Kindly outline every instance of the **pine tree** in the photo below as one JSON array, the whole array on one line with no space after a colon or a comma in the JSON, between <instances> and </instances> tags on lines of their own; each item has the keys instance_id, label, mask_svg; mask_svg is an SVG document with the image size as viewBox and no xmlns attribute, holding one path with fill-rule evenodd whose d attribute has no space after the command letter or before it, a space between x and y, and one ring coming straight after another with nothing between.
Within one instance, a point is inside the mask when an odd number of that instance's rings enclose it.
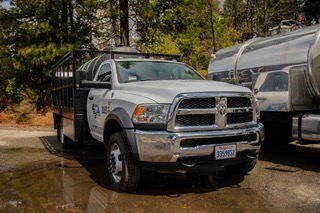
<instances>
[{"instance_id":1,"label":"pine tree","mask_svg":"<svg viewBox=\"0 0 320 213\"><path fill-rule=\"evenodd\" d=\"M10 55L12 65L7 69L2 69L8 77L13 75L8 73L14 73L12 79L6 79L6 93L13 100L18 101L21 94L27 92L32 99L41 107L45 100L49 100L50 95L51 75L51 67L56 63L59 58L71 49L75 47L82 47L90 45L90 30L85 19L76 15L76 11L81 4L71 0L60 0L56 1L48 0L11 0L12 7L8 10L0 9L0 26L1 32L0 43L7 55Z\"/></svg>"}]
</instances>

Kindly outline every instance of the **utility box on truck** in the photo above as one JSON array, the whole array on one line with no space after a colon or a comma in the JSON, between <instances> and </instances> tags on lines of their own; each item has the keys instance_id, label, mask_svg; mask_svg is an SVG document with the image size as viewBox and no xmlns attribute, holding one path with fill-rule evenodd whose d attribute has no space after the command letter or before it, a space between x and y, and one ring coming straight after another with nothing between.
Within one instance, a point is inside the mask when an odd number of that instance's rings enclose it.
<instances>
[{"instance_id":1,"label":"utility box on truck","mask_svg":"<svg viewBox=\"0 0 320 213\"><path fill-rule=\"evenodd\" d=\"M312 142L320 142L320 25L315 25L296 30L291 32L264 38L255 38L244 43L222 49L217 52L216 57L211 60L208 69L208 76L209 80L222 81L245 86L251 89L254 93L259 102L261 113L261 122L265 125L266 133L266 138L273 140L280 140L288 142L298 139L301 144Z\"/></svg>"},{"instance_id":2,"label":"utility box on truck","mask_svg":"<svg viewBox=\"0 0 320 213\"><path fill-rule=\"evenodd\" d=\"M189 66L180 62L180 55L141 53L126 46L105 51L75 49L63 57L53 69L53 102L55 110L53 116L58 139L64 148L91 138L104 143L107 150L107 169L113 190L126 191L133 190L138 186L141 168L151 171L206 171L215 167L223 167L234 172L245 173L253 169L256 163L264 137L264 127L259 121L259 111L256 100L252 92L247 88L220 82L207 81L197 72Z\"/></svg>"}]
</instances>

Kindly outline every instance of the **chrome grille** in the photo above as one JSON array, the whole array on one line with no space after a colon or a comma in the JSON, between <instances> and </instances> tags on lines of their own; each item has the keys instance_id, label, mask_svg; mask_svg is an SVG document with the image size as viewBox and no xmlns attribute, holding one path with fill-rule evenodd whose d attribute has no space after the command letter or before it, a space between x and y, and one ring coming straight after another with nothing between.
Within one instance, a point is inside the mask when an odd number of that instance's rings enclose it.
<instances>
[{"instance_id":1,"label":"chrome grille","mask_svg":"<svg viewBox=\"0 0 320 213\"><path fill-rule=\"evenodd\" d=\"M249 98L243 97L228 97L227 99L227 103L228 107L251 107L251 100Z\"/></svg>"},{"instance_id":2,"label":"chrome grille","mask_svg":"<svg viewBox=\"0 0 320 213\"><path fill-rule=\"evenodd\" d=\"M213 114L200 114L198 115L177 115L176 118L176 125L179 126L201 126L210 125L214 125L215 121L215 115Z\"/></svg>"},{"instance_id":3,"label":"chrome grille","mask_svg":"<svg viewBox=\"0 0 320 213\"><path fill-rule=\"evenodd\" d=\"M254 98L250 93L246 94L242 93L236 93L224 94L220 93L216 94L215 93L205 94L198 93L196 94L183 94L177 97L176 98L173 103L173 110L169 119L168 128L169 131L183 131L204 130L232 128L241 125L255 122L256 117L252 99Z\"/></svg>"},{"instance_id":4,"label":"chrome grille","mask_svg":"<svg viewBox=\"0 0 320 213\"><path fill-rule=\"evenodd\" d=\"M253 118L252 112L246 112L244 113L229 113L227 116L227 124L236 124L240 123L251 122Z\"/></svg>"}]
</instances>

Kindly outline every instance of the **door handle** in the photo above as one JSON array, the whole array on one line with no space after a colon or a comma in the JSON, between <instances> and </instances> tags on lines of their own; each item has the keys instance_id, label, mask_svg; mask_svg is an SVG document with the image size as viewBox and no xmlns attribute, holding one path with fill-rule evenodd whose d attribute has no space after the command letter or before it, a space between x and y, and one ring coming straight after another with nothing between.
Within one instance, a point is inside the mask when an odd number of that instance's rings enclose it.
<instances>
[{"instance_id":1,"label":"door handle","mask_svg":"<svg viewBox=\"0 0 320 213\"><path fill-rule=\"evenodd\" d=\"M89 96L88 98L89 100L93 100L95 98L93 96Z\"/></svg>"}]
</instances>

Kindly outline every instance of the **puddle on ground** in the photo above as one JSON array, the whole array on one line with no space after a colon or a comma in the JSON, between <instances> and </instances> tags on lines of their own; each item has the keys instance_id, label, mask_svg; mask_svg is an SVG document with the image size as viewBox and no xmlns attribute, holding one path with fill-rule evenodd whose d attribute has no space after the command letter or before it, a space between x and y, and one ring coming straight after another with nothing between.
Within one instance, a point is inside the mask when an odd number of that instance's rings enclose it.
<instances>
[{"instance_id":1,"label":"puddle on ground","mask_svg":"<svg viewBox=\"0 0 320 213\"><path fill-rule=\"evenodd\" d=\"M15 147L17 148L4 148L0 149L0 155L1 153L6 154L17 154L34 153L39 153L43 152L43 149L35 148L23 147L25 148L19 147Z\"/></svg>"},{"instance_id":2,"label":"puddle on ground","mask_svg":"<svg viewBox=\"0 0 320 213\"><path fill-rule=\"evenodd\" d=\"M227 184L215 190L198 190L198 178L189 178L181 179L177 177L173 178L169 178L164 176L143 178L137 191L130 193L118 193L109 189L107 178L106 174L103 169L103 161L97 162L96 166L88 167L74 160L64 160L54 162L29 165L24 168L17 169L9 171L0 175L0 212L90 212L94 213L105 212L216 212L269 212L264 205L253 192L245 181Z\"/></svg>"},{"instance_id":3,"label":"puddle on ground","mask_svg":"<svg viewBox=\"0 0 320 213\"><path fill-rule=\"evenodd\" d=\"M86 212L90 213L117 212L213 212L269 212L264 203L251 188L245 176L233 176L224 172L218 172L212 176L214 180L212 186L201 176L197 175L191 176L160 174L144 172L138 189L131 193L118 193L111 190L107 179L105 151L99 146L86 146L82 148L63 152L57 148L56 144L49 139L42 142L48 154L57 157L31 163L26 163L16 168L0 172L0 212L75 212L79 213ZM15 150L17 154L30 154L19 150Z\"/></svg>"}]
</instances>

